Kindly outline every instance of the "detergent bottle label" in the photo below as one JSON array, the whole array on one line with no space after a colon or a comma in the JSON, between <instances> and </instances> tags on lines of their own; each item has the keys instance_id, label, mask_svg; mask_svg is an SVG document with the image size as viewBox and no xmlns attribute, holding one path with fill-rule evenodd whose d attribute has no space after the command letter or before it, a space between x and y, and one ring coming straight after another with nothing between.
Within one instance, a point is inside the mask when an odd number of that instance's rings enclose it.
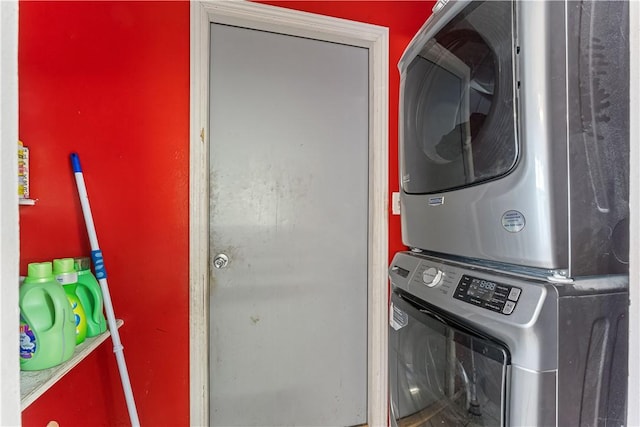
<instances>
[{"instance_id":1,"label":"detergent bottle label","mask_svg":"<svg viewBox=\"0 0 640 427\"><path fill-rule=\"evenodd\" d=\"M78 312L78 302L76 301L70 301L74 314L74 318L76 329L76 334L80 334L79 326L81 322L81 317L79 313Z\"/></svg>"},{"instance_id":2,"label":"detergent bottle label","mask_svg":"<svg viewBox=\"0 0 640 427\"><path fill-rule=\"evenodd\" d=\"M82 343L85 339L87 335L87 323L86 314L84 309L79 299L75 293L75 286L68 289L67 297L69 302L72 309L74 319L76 340L76 344Z\"/></svg>"},{"instance_id":3,"label":"detergent bottle label","mask_svg":"<svg viewBox=\"0 0 640 427\"><path fill-rule=\"evenodd\" d=\"M62 285L72 284L77 282L78 280L78 276L77 272L71 272L69 273L59 274L55 276L56 281Z\"/></svg>"},{"instance_id":4,"label":"detergent bottle label","mask_svg":"<svg viewBox=\"0 0 640 427\"><path fill-rule=\"evenodd\" d=\"M31 359L36 351L37 346L34 332L30 328L28 324L21 320L20 327L20 357L23 359Z\"/></svg>"}]
</instances>

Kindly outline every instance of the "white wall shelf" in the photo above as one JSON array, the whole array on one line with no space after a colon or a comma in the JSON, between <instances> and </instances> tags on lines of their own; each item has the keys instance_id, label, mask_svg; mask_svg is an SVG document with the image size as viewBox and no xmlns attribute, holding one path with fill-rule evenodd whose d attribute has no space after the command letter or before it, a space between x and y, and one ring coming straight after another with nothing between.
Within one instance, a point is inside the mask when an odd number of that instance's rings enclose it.
<instances>
[{"instance_id":1,"label":"white wall shelf","mask_svg":"<svg viewBox=\"0 0 640 427\"><path fill-rule=\"evenodd\" d=\"M111 335L108 329L107 331L97 336L88 338L82 343L77 346L71 359L57 366L48 369L36 371L20 371L21 401L21 410L25 409L60 379L70 371ZM118 319L116 321L118 329L122 326L125 321Z\"/></svg>"},{"instance_id":2,"label":"white wall shelf","mask_svg":"<svg viewBox=\"0 0 640 427\"><path fill-rule=\"evenodd\" d=\"M36 199L24 199L20 198L19 201L19 205L31 206L36 204Z\"/></svg>"}]
</instances>

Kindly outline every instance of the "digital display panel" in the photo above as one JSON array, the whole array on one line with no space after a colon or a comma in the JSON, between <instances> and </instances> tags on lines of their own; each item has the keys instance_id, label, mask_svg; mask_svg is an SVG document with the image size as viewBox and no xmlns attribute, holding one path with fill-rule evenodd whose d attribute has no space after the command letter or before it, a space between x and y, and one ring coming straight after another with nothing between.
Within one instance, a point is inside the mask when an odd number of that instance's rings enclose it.
<instances>
[{"instance_id":1,"label":"digital display panel","mask_svg":"<svg viewBox=\"0 0 640 427\"><path fill-rule=\"evenodd\" d=\"M467 291L467 295L486 301L490 301L494 294L496 287L496 283L490 281L474 278L472 278Z\"/></svg>"}]
</instances>

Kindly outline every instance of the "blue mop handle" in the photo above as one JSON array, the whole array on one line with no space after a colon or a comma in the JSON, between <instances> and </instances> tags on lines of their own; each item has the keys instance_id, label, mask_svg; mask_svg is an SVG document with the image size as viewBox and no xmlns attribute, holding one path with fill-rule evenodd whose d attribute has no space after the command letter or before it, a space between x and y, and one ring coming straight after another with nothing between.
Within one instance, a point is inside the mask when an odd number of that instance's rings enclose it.
<instances>
[{"instance_id":1,"label":"blue mop handle","mask_svg":"<svg viewBox=\"0 0 640 427\"><path fill-rule=\"evenodd\" d=\"M77 153L71 153L71 159L74 175L76 179L77 186L88 235L92 252L92 258L94 258L94 252L99 250L99 246L97 238L97 234L95 228L85 184L81 165L79 157Z\"/></svg>"},{"instance_id":2,"label":"blue mop handle","mask_svg":"<svg viewBox=\"0 0 640 427\"><path fill-rule=\"evenodd\" d=\"M72 164L73 172L75 173L77 172L82 173L82 170L79 157L77 153L73 153L70 155Z\"/></svg>"},{"instance_id":3,"label":"blue mop handle","mask_svg":"<svg viewBox=\"0 0 640 427\"><path fill-rule=\"evenodd\" d=\"M71 157L72 166L74 174L79 174L82 178L82 189L80 197L83 198L83 196L87 198L86 208L88 211L88 215L85 215L85 223L86 221L89 235L91 250L91 256L93 263L96 278L99 280L103 278L107 278L106 270L104 264L103 254L99 248L92 216L88 202L88 197L84 183L82 168L79 157L77 153L72 153L70 157ZM83 213L85 210L85 206L83 203ZM93 231L89 231L90 228Z\"/></svg>"},{"instance_id":4,"label":"blue mop handle","mask_svg":"<svg viewBox=\"0 0 640 427\"><path fill-rule=\"evenodd\" d=\"M120 339L116 319L111 300L102 253L99 247L82 170L78 154L72 152L71 160L78 191L92 251L91 256L93 260L95 272L102 291L105 311L114 348L114 351L120 375L126 402L132 426L139 427L140 425L134 398L130 382L122 345Z\"/></svg>"}]
</instances>

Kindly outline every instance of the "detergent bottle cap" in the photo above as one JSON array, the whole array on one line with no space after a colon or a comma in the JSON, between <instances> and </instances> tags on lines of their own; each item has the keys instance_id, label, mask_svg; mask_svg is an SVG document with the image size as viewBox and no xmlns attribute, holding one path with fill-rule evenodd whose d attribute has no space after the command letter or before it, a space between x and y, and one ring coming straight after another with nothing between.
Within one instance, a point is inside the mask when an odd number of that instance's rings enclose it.
<instances>
[{"instance_id":1,"label":"detergent bottle cap","mask_svg":"<svg viewBox=\"0 0 640 427\"><path fill-rule=\"evenodd\" d=\"M91 261L89 257L79 257L74 259L75 269L78 272L86 270L90 270L91 266Z\"/></svg>"},{"instance_id":2,"label":"detergent bottle cap","mask_svg":"<svg viewBox=\"0 0 640 427\"><path fill-rule=\"evenodd\" d=\"M74 258L64 258L60 259L53 259L53 274L57 275L58 274L70 273L74 272Z\"/></svg>"},{"instance_id":3,"label":"detergent bottle cap","mask_svg":"<svg viewBox=\"0 0 640 427\"><path fill-rule=\"evenodd\" d=\"M63 258L61 259L53 259L53 273L55 276L56 281L62 285L67 285L71 284L76 283L78 279L78 275L74 268L74 258Z\"/></svg>"},{"instance_id":4,"label":"detergent bottle cap","mask_svg":"<svg viewBox=\"0 0 640 427\"><path fill-rule=\"evenodd\" d=\"M52 262L43 262L41 263L32 263L28 264L28 272L27 277L25 281L33 280L46 279L52 279Z\"/></svg>"}]
</instances>

